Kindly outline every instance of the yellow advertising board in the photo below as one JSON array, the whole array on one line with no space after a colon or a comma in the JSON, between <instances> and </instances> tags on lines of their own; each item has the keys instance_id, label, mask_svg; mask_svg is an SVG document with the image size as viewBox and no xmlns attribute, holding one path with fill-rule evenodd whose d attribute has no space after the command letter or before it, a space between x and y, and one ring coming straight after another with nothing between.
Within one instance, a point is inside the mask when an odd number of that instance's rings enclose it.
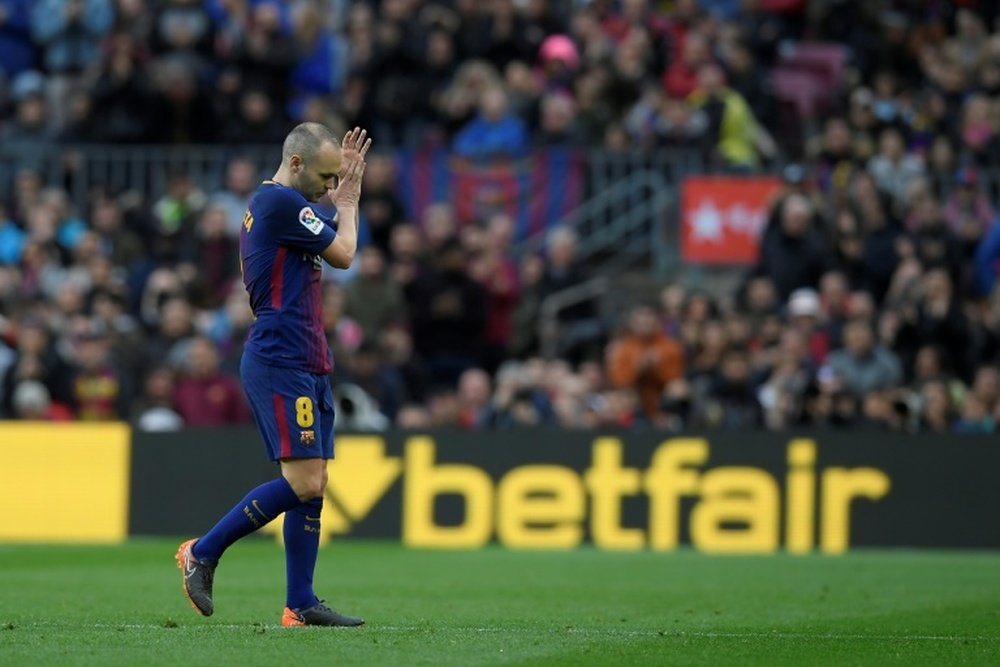
<instances>
[{"instance_id":1,"label":"yellow advertising board","mask_svg":"<svg viewBox=\"0 0 1000 667\"><path fill-rule=\"evenodd\" d=\"M95 424L67 423L0 422L0 541L35 542L118 542L126 540L128 529L130 462L130 429L123 423Z\"/></svg>"}]
</instances>

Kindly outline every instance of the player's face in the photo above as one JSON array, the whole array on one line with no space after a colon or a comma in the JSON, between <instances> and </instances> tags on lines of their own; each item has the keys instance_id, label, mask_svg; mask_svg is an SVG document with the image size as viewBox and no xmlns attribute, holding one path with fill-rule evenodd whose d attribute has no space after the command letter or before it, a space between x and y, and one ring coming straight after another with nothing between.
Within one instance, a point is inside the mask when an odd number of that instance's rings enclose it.
<instances>
[{"instance_id":1,"label":"player's face","mask_svg":"<svg viewBox=\"0 0 1000 667\"><path fill-rule=\"evenodd\" d=\"M298 168L293 186L309 201L316 201L326 194L327 190L336 186L336 179L341 167L342 155L340 148L333 144L324 144L318 152L308 161L300 160L295 164Z\"/></svg>"}]
</instances>

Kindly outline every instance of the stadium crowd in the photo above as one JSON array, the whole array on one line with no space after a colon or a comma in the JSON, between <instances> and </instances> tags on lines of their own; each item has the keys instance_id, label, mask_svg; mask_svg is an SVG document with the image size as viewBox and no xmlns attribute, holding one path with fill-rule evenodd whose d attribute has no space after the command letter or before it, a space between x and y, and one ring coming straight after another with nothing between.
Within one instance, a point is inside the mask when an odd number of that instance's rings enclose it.
<instances>
[{"instance_id":1,"label":"stadium crowd","mask_svg":"<svg viewBox=\"0 0 1000 667\"><path fill-rule=\"evenodd\" d=\"M295 121L318 120L338 130L357 124L369 128L381 147L445 144L461 155L496 156L548 145L602 146L609 150L695 149L710 170L753 171L791 155L762 240L760 258L736 293L719 296L666 284L656 301L631 303L612 314L589 303L562 312L560 330L594 331L553 360L539 356L538 312L545 297L589 277L588 267L576 260L573 230L553 229L542 254L514 257L514 221L501 213L462 227L449 204L431 205L420 220L407 220L391 151L370 157L361 208L370 239L349 273L330 272L324 284L324 319L334 353L339 428L489 428L541 424L578 428L736 429L871 428L912 432L993 432L1000 420L1000 299L994 281L1000 266L1000 231L995 194L985 181L1000 161L1000 22L993 2L722 0L547 2L543 0L345 2L340 0L0 0L0 148L32 151L78 143L277 144ZM93 191L85 209L76 211L65 189L27 166L17 171L8 201L0 201L0 417L16 419L127 419L147 430L240 423L250 420L235 371L251 315L239 278L237 238L248 197L269 166L237 155L227 164L224 187L209 192L180 172L154 202L140 192ZM772 82L788 51L809 40L843 43L849 66L812 108L790 113Z\"/></svg>"}]
</instances>

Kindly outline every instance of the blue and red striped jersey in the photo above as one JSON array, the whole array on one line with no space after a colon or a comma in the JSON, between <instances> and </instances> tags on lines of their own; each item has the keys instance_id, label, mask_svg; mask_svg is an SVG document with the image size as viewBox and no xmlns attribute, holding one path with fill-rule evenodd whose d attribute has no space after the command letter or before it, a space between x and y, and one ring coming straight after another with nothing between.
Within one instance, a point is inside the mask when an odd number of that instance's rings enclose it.
<instances>
[{"instance_id":1,"label":"blue and red striped jersey","mask_svg":"<svg viewBox=\"0 0 1000 667\"><path fill-rule=\"evenodd\" d=\"M336 238L332 220L318 211L297 190L266 180L252 196L241 228L240 247L241 271L255 319L250 329L245 351L256 355L263 363L325 374L332 370L332 355L322 326L321 263L320 253Z\"/></svg>"}]
</instances>

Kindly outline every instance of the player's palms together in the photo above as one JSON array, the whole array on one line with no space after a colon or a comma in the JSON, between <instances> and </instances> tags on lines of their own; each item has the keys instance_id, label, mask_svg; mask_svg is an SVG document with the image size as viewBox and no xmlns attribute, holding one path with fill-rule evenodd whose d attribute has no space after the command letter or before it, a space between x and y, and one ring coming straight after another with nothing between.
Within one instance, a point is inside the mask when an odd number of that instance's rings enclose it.
<instances>
[{"instance_id":1,"label":"player's palms together","mask_svg":"<svg viewBox=\"0 0 1000 667\"><path fill-rule=\"evenodd\" d=\"M360 198L361 182L366 164L365 157L372 143L370 138L366 138L367 130L356 128L346 133L342 145L342 160L337 187L331 192L331 199L337 207L357 205Z\"/></svg>"}]
</instances>

